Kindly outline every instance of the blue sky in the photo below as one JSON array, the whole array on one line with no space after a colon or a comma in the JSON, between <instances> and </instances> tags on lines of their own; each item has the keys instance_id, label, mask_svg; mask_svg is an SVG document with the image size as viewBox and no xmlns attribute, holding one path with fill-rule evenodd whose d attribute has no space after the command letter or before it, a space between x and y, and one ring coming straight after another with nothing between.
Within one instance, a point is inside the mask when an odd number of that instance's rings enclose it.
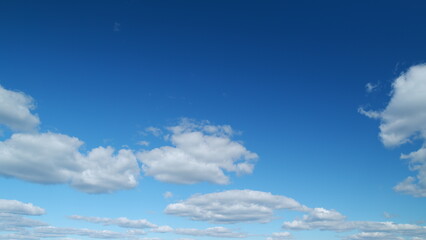
<instances>
[{"instance_id":1,"label":"blue sky","mask_svg":"<svg viewBox=\"0 0 426 240\"><path fill-rule=\"evenodd\" d=\"M306 240L426 240L426 64L426 32L424 28L426 4L420 1L111 1L23 1L0 1L0 239L125 239L188 240L193 239Z\"/></svg>"}]
</instances>

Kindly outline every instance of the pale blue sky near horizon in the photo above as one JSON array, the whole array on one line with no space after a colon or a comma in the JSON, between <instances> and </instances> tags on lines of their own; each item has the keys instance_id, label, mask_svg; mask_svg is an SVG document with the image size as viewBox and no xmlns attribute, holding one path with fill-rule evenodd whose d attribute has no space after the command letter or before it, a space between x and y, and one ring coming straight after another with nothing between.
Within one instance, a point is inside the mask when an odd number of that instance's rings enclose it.
<instances>
[{"instance_id":1,"label":"pale blue sky near horizon","mask_svg":"<svg viewBox=\"0 0 426 240\"><path fill-rule=\"evenodd\" d=\"M285 239L316 240L373 240L393 239L416 240L426 239L426 219L425 184L418 183L419 191L393 189L409 176L417 176L421 183L426 161L420 160L420 170L409 170L409 160L399 158L424 147L423 120L418 120L418 131L406 136L408 143L388 145L379 133L399 134L409 127L389 132L378 127L402 115L386 115L385 109L391 109L390 101L398 101L394 81L401 75L414 82L408 73L417 65L421 76L426 58L425 3L420 1L34 1L0 1L0 93L5 103L0 114L0 153L0 199L15 200L45 209L46 214L22 214L26 217L46 222L47 226L69 228L54 237L41 226L29 226L12 230L2 226L6 218L22 216L0 205L0 239L15 239L26 234L27 239L224 239L231 238L281 240ZM24 171L37 160L23 158L15 164L5 155L18 149L4 143L21 134L36 138L51 132L55 140L61 134L80 139L84 143L77 151L84 156L97 147L114 147L116 155L121 148L132 153L122 158L130 171L102 174L102 158L76 157L67 165L52 157L52 171L66 170L65 176L47 177L52 185L24 179L34 173ZM238 214L223 206L238 221L222 222L213 216L204 219L193 213L171 212L164 209L179 203L189 204L190 197L216 193L225 195L244 188L269 199L265 193L292 198L312 210L291 210L264 202L250 202L249 197L241 193L241 206L261 207L268 217L248 216L245 208ZM367 229L362 225L341 231L317 226L305 219L305 230L285 228L283 224L316 212L313 208L334 210L345 216L347 221L392 222L396 224L411 224L420 229L415 234ZM13 92L32 100L35 106L30 113L41 120L30 132L12 129L7 119L13 119L14 100L6 95ZM125 232L136 228L106 222L120 217L147 220L157 226L142 227L146 235ZM219 226L241 234L222 236L216 232L187 233L189 228L204 229ZM197 150L197 141L186 133L200 134L207 145ZM382 114L374 120L360 113L360 108ZM111 230L125 235L102 236L94 230ZM106 219L96 221L70 219L73 215ZM173 228L161 234L158 227L165 224ZM224 125L232 126L233 134L221 132ZM426 111L420 95L417 112ZM183 127L183 132L170 130L173 125ZM102 183L87 184L101 175ZM80 172L85 169L96 177L90 178ZM348 223L334 219L332 223L342 226ZM226 141L218 152L216 141ZM251 160L246 150L259 156ZM186 167L184 155L193 162ZM230 181L224 184L221 172ZM149 128L160 131L157 137ZM172 192L171 197L163 197L165 192ZM136 175L136 186L130 179ZM220 129L209 131L206 126ZM287 232L279 236L272 233Z\"/></svg>"}]
</instances>

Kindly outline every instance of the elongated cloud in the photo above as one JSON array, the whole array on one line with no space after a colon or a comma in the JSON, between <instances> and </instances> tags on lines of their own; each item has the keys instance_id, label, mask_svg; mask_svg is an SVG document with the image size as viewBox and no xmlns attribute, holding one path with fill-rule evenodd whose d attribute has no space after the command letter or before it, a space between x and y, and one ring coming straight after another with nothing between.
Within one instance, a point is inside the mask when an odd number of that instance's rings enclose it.
<instances>
[{"instance_id":1,"label":"elongated cloud","mask_svg":"<svg viewBox=\"0 0 426 240\"><path fill-rule=\"evenodd\" d=\"M356 221L350 221L343 215L337 211L319 208L312 209L300 219L296 219L292 221L283 222L283 228L289 230L316 230L340 232L359 231L360 233L346 237L345 239L355 240L362 239L367 240L371 239L382 240L394 239L403 240L412 237L426 237L426 227L420 225L410 224L399 224L391 222Z\"/></svg>"},{"instance_id":2,"label":"elongated cloud","mask_svg":"<svg viewBox=\"0 0 426 240\"><path fill-rule=\"evenodd\" d=\"M45 210L44 209L34 205L30 203L25 203L15 200L0 199L0 213L7 213L25 215L41 215L45 214Z\"/></svg>"},{"instance_id":3,"label":"elongated cloud","mask_svg":"<svg viewBox=\"0 0 426 240\"><path fill-rule=\"evenodd\" d=\"M76 220L80 220L88 222L101 224L106 226L109 225L114 225L125 228L138 228L142 229L147 228L157 228L157 225L154 224L145 219L132 220L124 217L116 218L117 219L108 218L92 217L88 217L82 216L74 215L69 218Z\"/></svg>"},{"instance_id":4,"label":"elongated cloud","mask_svg":"<svg viewBox=\"0 0 426 240\"><path fill-rule=\"evenodd\" d=\"M9 127L13 130L20 131L34 131L40 123L39 117L31 113L34 108L33 101L31 97L23 93L14 91L6 90L0 84L0 124L3 124Z\"/></svg>"},{"instance_id":5,"label":"elongated cloud","mask_svg":"<svg viewBox=\"0 0 426 240\"><path fill-rule=\"evenodd\" d=\"M368 111L360 108L359 112L371 118L375 118L380 120L380 138L384 145L388 147L393 147L419 139L423 142L423 146L417 151L401 156L410 160L410 170L419 172L415 177L410 176L393 188L397 191L419 197L426 197L426 109L426 65L418 65L412 67L406 72L400 75L394 82L392 86L393 88L391 98L386 108L382 111Z\"/></svg>"},{"instance_id":6,"label":"elongated cloud","mask_svg":"<svg viewBox=\"0 0 426 240\"><path fill-rule=\"evenodd\" d=\"M274 216L274 211L280 209L285 209L299 211L306 211L309 209L293 199L284 196L274 195L270 193L250 190L230 190L228 191L199 195L195 195L184 201L168 205L165 210L165 213L184 217L199 221L205 221L215 223L228 223L251 222L258 222L265 223L271 221Z\"/></svg>"},{"instance_id":7,"label":"elongated cloud","mask_svg":"<svg viewBox=\"0 0 426 240\"><path fill-rule=\"evenodd\" d=\"M209 182L219 184L229 184L229 178L224 172L233 172L239 175L252 173L254 166L253 161L259 157L256 154L249 151L240 143L230 140L233 132L231 127L226 125L222 126L217 126L206 123L198 123L185 119L179 125L169 128L171 135L169 136L171 143L175 146L166 146L142 152L137 155L139 160L143 163L142 167L145 175L151 176L160 181L183 184L191 184L201 182Z\"/></svg>"}]
</instances>

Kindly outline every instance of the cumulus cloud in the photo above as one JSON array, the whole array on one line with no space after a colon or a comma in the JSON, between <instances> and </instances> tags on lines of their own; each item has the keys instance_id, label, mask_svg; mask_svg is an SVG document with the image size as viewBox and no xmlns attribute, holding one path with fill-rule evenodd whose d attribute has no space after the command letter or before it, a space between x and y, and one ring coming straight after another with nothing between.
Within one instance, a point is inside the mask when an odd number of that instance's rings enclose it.
<instances>
[{"instance_id":1,"label":"cumulus cloud","mask_svg":"<svg viewBox=\"0 0 426 240\"><path fill-rule=\"evenodd\" d=\"M380 138L384 145L388 147L393 147L417 140L423 141L423 146L418 151L402 156L410 161L410 170L419 172L416 177L410 176L393 188L397 191L419 197L426 197L426 126L426 64L410 67L408 71L400 75L393 83L393 88L390 101L383 111L367 111L360 109L360 113L372 118L380 119Z\"/></svg>"},{"instance_id":2,"label":"cumulus cloud","mask_svg":"<svg viewBox=\"0 0 426 240\"><path fill-rule=\"evenodd\" d=\"M66 183L81 191L89 193L102 193L135 187L138 183L140 169L134 153L130 150L122 149L116 153L112 147L100 147L92 149L86 155L78 150L84 143L77 138L57 133L40 133L36 131L29 132L13 133L10 138L0 142L0 176L13 177L32 182L47 184L53 184ZM34 130L39 123L39 118L29 111L34 108L32 98L23 93L6 90L0 86L0 124L5 124L13 130Z\"/></svg>"},{"instance_id":3,"label":"cumulus cloud","mask_svg":"<svg viewBox=\"0 0 426 240\"><path fill-rule=\"evenodd\" d=\"M0 174L9 177L14 177L28 181L39 183L48 184L68 183L72 186L81 191L91 193L100 193L135 187L138 183L139 169L135 156L131 150L123 149L119 151L115 154L113 148L109 147L106 148L100 147L93 149L87 154L80 153L79 149L83 142L76 138L61 134L51 133L38 133L34 134L18 133L12 135L10 139L0 143Z\"/></svg>"},{"instance_id":4,"label":"cumulus cloud","mask_svg":"<svg viewBox=\"0 0 426 240\"><path fill-rule=\"evenodd\" d=\"M82 216L76 215L72 215L74 216L70 216L70 218L76 220L80 220L93 223L101 224L106 226L110 225L114 225L125 228L138 228L142 229L147 228L157 228L157 225L154 224L145 219L132 220L124 217L117 218L113 219L111 218L89 217Z\"/></svg>"},{"instance_id":5,"label":"cumulus cloud","mask_svg":"<svg viewBox=\"0 0 426 240\"><path fill-rule=\"evenodd\" d=\"M33 99L29 96L23 93L14 91L6 90L0 84L0 123L5 125L16 131L34 131L40 123L39 117L31 113L34 107Z\"/></svg>"},{"instance_id":6,"label":"cumulus cloud","mask_svg":"<svg viewBox=\"0 0 426 240\"><path fill-rule=\"evenodd\" d=\"M165 208L165 213L189 218L193 220L202 221L206 221L214 223L227 223L250 222L258 222L265 223L271 221L274 215L274 210L285 209L299 211L308 211L307 207L302 205L293 199L284 196L274 195L270 193L250 190L230 190L225 192L212 193L201 195L195 195L186 200L176 203L170 204Z\"/></svg>"},{"instance_id":7,"label":"cumulus cloud","mask_svg":"<svg viewBox=\"0 0 426 240\"><path fill-rule=\"evenodd\" d=\"M20 214L21 215L41 215L45 214L45 210L44 209L34 205L30 203L25 203L15 200L0 199L0 213Z\"/></svg>"},{"instance_id":8,"label":"cumulus cloud","mask_svg":"<svg viewBox=\"0 0 426 240\"><path fill-rule=\"evenodd\" d=\"M146 151L141 152L137 155L139 160L143 163L142 168L146 176L153 176L155 179L166 182L184 184L191 184L201 182L209 182L219 184L229 184L229 177L224 172L233 172L239 175L252 173L254 166L254 161L259 157L254 153L248 151L241 143L231 140L232 132L231 127L226 125L222 126L209 125L208 123L198 123L185 119L178 125L168 129L171 133L169 139L174 146L166 146Z\"/></svg>"}]
</instances>

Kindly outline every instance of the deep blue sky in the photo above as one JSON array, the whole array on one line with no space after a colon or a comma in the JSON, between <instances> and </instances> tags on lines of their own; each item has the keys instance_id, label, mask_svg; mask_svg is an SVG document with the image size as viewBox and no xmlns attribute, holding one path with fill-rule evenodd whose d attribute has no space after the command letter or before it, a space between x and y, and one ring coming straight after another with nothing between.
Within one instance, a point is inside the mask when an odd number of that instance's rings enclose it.
<instances>
[{"instance_id":1,"label":"deep blue sky","mask_svg":"<svg viewBox=\"0 0 426 240\"><path fill-rule=\"evenodd\" d=\"M231 125L238 133L232 139L240 142L250 151L259 154L253 173L238 177L231 172L231 185L218 185L203 182L191 185L159 182L143 174L138 187L107 194L95 195L79 192L66 185L40 185L10 178L0 178L0 198L29 202L46 209L49 213L43 217L50 224L62 222L69 227L90 227L63 216L78 215L111 218L122 216L132 219L147 219L159 225L190 228L217 226L179 218L162 213L167 204L184 200L197 193L203 194L234 189L251 189L290 197L311 208L318 207L337 210L352 220L367 221L384 221L383 211L399 216L390 220L399 223L413 223L424 220L425 200L393 191L395 185L414 173L408 169L407 162L399 159L401 153L410 153L422 145L421 141L399 147L385 148L378 136L380 121L369 119L358 112L359 107L381 111L386 108L392 96L392 81L412 66L424 63L426 54L426 3L421 1L151 1L0 1L0 85L9 90L23 93L33 98L36 108L33 112L41 118L39 133L50 132L74 136L85 142L80 151L84 154L99 146L124 147L136 152L174 144L146 133L146 127L160 128L166 134L165 127L178 125L181 118L190 118L197 122L207 120L213 125ZM230 225L251 234L269 234L282 231L281 224L303 214L286 215L279 212L279 218L268 225ZM52 191L58 191L82 205L105 201L97 208L64 210L72 201L56 196L54 200L65 203L58 209L44 196ZM294 231L294 239L342 239L348 235L326 231L317 234ZM149 203L142 211L155 211L154 216L120 213L136 206L139 201ZM2 127L4 141L14 133L7 125ZM165 202L161 194L167 190L175 196ZM378 86L370 93L366 92L366 83ZM178 239L180 235L166 234L161 239ZM142 140L151 142L149 146L136 145ZM122 200L130 198L128 206L121 206ZM248 239L267 239L266 235L257 236Z\"/></svg>"}]
</instances>

